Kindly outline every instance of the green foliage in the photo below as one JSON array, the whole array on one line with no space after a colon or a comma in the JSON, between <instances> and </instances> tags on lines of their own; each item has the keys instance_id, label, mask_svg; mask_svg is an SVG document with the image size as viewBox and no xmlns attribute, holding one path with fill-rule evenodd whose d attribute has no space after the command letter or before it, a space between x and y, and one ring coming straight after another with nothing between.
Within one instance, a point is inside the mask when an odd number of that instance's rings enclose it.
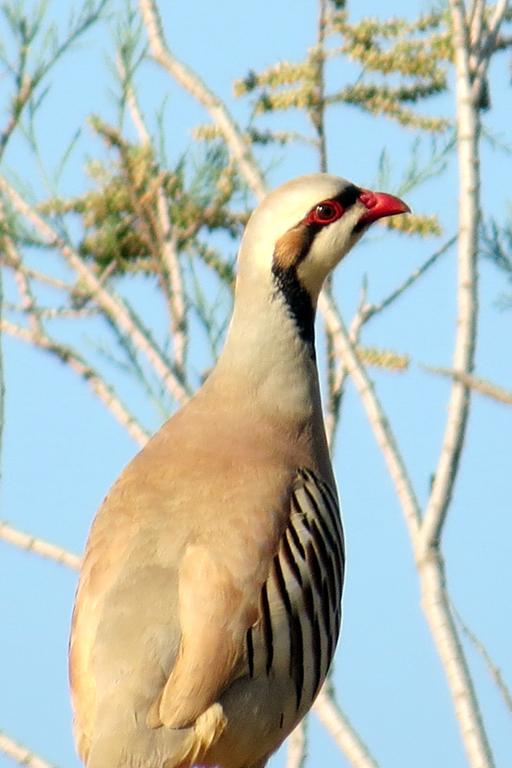
<instances>
[{"instance_id":1,"label":"green foliage","mask_svg":"<svg viewBox=\"0 0 512 768\"><path fill-rule=\"evenodd\" d=\"M197 127L193 137L202 143L193 163L190 151L170 168L154 142L133 143L124 138L121 131L92 116L91 127L108 146L108 161L92 160L87 168L94 188L79 197L70 199L55 197L39 205L39 210L48 216L77 217L81 225L80 254L99 269L118 276L128 274L163 275L162 246L169 237L178 252L194 256L212 270L225 286L233 283L233 266L205 235L216 231L238 238L246 219L246 213L233 213L232 204L241 186L218 129L210 125ZM316 44L308 50L302 62L278 62L259 73L251 71L234 85L237 95L252 94L254 115L296 109L305 112L313 129L313 137L286 130L276 131L250 126L246 134L248 142L262 146L303 141L322 150L324 115L329 106L342 104L390 118L407 127L435 133L445 130L448 122L441 117L422 115L421 105L446 89L446 65L453 55L447 18L444 11L433 11L412 22L398 17L382 21L367 18L351 24L344 2L329 1L325 6ZM126 16L119 23L117 37L121 124L136 72L146 56L136 10L127 5ZM414 145L410 164L397 191L403 193L443 169L435 147L426 163L419 163ZM385 225L402 232L424 236L441 234L437 217L418 214L388 220ZM77 18L71 19L68 45L104 11L107 0L85 1ZM362 70L355 83L325 85L333 79L326 68L339 59L350 59ZM35 31L23 28L24 18L10 2L2 9L22 43L32 40ZM54 30L48 30L46 45L54 52L61 50ZM163 202L170 230L164 233L158 207ZM40 11L35 29L43 22ZM382 184L396 190L397 184Z\"/></svg>"},{"instance_id":2,"label":"green foliage","mask_svg":"<svg viewBox=\"0 0 512 768\"><path fill-rule=\"evenodd\" d=\"M360 358L365 364L375 367L384 368L391 371L403 371L409 368L410 360L409 356L401 354L391 350L374 347L358 346L357 351Z\"/></svg>"},{"instance_id":3,"label":"green foliage","mask_svg":"<svg viewBox=\"0 0 512 768\"><path fill-rule=\"evenodd\" d=\"M410 235L417 235L421 237L438 236L442 234L442 230L437 215L416 214L412 214L406 217L393 217L382 222L388 229Z\"/></svg>"},{"instance_id":4,"label":"green foliage","mask_svg":"<svg viewBox=\"0 0 512 768\"><path fill-rule=\"evenodd\" d=\"M315 125L315 113L330 105L343 103L377 115L384 115L407 127L418 128L431 132L443 132L450 123L444 118L424 115L411 107L445 91L447 87L446 64L453 57L447 18L444 12L434 11L413 22L398 18L382 21L368 18L356 23L350 23L343 3L331 3L331 11L325 16L324 33L325 45L320 43L309 50L304 61L298 63L280 62L259 73L251 71L235 84L235 92L238 96L249 94L254 95L253 108L255 115L294 108L305 111ZM361 72L356 81L324 93L324 65L339 58L347 58L360 65Z\"/></svg>"},{"instance_id":5,"label":"green foliage","mask_svg":"<svg viewBox=\"0 0 512 768\"><path fill-rule=\"evenodd\" d=\"M216 141L208 144L201 160L189 178L189 166L182 157L172 170L163 169L157 162L152 145L130 144L117 129L94 117L90 121L94 130L104 141L114 157L109 163L97 161L89 162L88 171L96 188L79 197L70 199L55 198L40 204L39 210L47 215L73 214L79 217L84 233L78 249L83 257L94 262L101 268L119 274L134 272L145 274L159 273L161 265L162 243L170 236L179 252L195 245L199 255L226 279L230 279L230 271L212 251L203 248L198 241L200 230L222 231L235 238L241 231L241 217L231 214L227 206L239 188L237 178L223 145ZM158 210L162 196L172 232L163 232Z\"/></svg>"}]
</instances>

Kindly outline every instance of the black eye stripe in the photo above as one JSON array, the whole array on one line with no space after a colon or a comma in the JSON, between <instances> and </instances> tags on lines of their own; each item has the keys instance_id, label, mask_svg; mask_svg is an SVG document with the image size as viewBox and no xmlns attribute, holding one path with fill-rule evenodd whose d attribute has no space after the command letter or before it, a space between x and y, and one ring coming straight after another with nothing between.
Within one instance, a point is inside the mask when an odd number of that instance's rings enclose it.
<instances>
[{"instance_id":1,"label":"black eye stripe","mask_svg":"<svg viewBox=\"0 0 512 768\"><path fill-rule=\"evenodd\" d=\"M361 189L354 185L349 185L336 196L332 198L334 200L340 203L340 204L345 210L351 207L357 200L361 192Z\"/></svg>"}]
</instances>

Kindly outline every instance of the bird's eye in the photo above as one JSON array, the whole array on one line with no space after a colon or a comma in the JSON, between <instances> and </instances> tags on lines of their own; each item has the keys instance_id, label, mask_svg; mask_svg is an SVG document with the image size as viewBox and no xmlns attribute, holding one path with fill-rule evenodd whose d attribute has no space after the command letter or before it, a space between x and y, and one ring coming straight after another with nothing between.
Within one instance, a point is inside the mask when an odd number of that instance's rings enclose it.
<instances>
[{"instance_id":1,"label":"bird's eye","mask_svg":"<svg viewBox=\"0 0 512 768\"><path fill-rule=\"evenodd\" d=\"M343 208L337 200L328 200L318 204L310 213L308 217L308 223L313 223L321 225L329 224L340 218L343 213Z\"/></svg>"}]
</instances>

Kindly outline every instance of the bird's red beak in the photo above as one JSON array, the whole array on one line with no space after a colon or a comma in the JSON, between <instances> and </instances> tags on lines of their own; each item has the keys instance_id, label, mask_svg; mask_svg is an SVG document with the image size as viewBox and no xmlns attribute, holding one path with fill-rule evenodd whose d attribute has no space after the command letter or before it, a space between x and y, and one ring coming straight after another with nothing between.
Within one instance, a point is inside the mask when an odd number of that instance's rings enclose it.
<instances>
[{"instance_id":1,"label":"bird's red beak","mask_svg":"<svg viewBox=\"0 0 512 768\"><path fill-rule=\"evenodd\" d=\"M381 218L398 214L410 212L409 206L402 200L392 195L381 192L374 192L369 190L363 189L359 195L359 199L365 206L367 210L359 221L359 225L368 225Z\"/></svg>"}]
</instances>

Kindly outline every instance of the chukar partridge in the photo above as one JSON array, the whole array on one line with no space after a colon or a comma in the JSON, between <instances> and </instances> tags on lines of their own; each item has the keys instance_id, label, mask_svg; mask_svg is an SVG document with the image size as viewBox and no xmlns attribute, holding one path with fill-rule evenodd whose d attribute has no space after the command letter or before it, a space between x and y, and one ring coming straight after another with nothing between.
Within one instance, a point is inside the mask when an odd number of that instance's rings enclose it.
<instances>
[{"instance_id":1,"label":"chukar partridge","mask_svg":"<svg viewBox=\"0 0 512 768\"><path fill-rule=\"evenodd\" d=\"M88 768L186 768L195 765L229 768L261 768L311 706L330 666L340 627L345 554L337 496L324 430L314 347L314 311L324 279L376 219L409 211L406 203L388 194L374 193L332 175L316 174L295 179L269 194L249 220L240 248L234 310L223 352L208 380L192 399L162 427L122 473L99 510L90 533L77 592L70 645L70 673L78 751Z\"/></svg>"}]
</instances>

